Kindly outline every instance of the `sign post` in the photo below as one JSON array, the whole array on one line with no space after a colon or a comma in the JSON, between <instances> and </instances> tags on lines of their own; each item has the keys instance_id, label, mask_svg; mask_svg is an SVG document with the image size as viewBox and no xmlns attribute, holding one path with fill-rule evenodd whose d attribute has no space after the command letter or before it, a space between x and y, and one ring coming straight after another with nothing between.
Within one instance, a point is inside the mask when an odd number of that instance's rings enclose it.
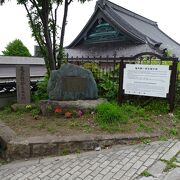
<instances>
[{"instance_id":1,"label":"sign post","mask_svg":"<svg viewBox=\"0 0 180 180\"><path fill-rule=\"evenodd\" d=\"M171 82L169 90L169 94L168 98L170 106L170 111L171 113L174 109L175 96L176 90L176 86L177 72L178 59L175 59L173 62L172 69L171 78Z\"/></svg>"},{"instance_id":2,"label":"sign post","mask_svg":"<svg viewBox=\"0 0 180 180\"><path fill-rule=\"evenodd\" d=\"M17 65L16 68L16 82L17 98L17 103L20 104L29 104L30 102L30 69L29 65Z\"/></svg>"},{"instance_id":3,"label":"sign post","mask_svg":"<svg viewBox=\"0 0 180 180\"><path fill-rule=\"evenodd\" d=\"M125 64L122 59L120 63L119 82L119 86L118 101L120 104L122 103L124 94L135 95L144 96L155 97L166 98L168 99L170 112L174 111L175 93L176 82L177 74L177 65L178 59L176 58L172 58L174 59L168 61L172 61L172 65L155 65L149 64L151 65L141 64Z\"/></svg>"}]
</instances>

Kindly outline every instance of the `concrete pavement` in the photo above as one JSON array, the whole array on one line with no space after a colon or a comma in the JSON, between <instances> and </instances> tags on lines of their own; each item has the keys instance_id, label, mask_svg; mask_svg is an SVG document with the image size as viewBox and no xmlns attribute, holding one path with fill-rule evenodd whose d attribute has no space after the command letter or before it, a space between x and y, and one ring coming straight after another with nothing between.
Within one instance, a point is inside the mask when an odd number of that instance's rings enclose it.
<instances>
[{"instance_id":1,"label":"concrete pavement","mask_svg":"<svg viewBox=\"0 0 180 180\"><path fill-rule=\"evenodd\" d=\"M177 140L168 140L170 141L159 142L155 142L148 144L143 144L123 146L115 146L110 149L99 151L90 152L79 154L57 157L40 159L24 161L20 162L13 162L9 164L0 166L0 180L25 180L23 179L31 180L29 179L38 180L40 179L45 180L54 180L58 179L61 180L65 179L69 180L73 179L80 180L91 180L89 179L98 180L102 179L105 180L111 179L109 180L127 180L140 179L144 178L148 180L147 178L154 178L153 180L157 179L159 177L142 177L138 176L145 170L148 170L156 164L160 158L171 158L180 151L180 142ZM163 178L167 178L167 174L164 174ZM179 168L177 168L175 173L179 172ZM158 167L159 168L162 172L162 168Z\"/></svg>"}]
</instances>

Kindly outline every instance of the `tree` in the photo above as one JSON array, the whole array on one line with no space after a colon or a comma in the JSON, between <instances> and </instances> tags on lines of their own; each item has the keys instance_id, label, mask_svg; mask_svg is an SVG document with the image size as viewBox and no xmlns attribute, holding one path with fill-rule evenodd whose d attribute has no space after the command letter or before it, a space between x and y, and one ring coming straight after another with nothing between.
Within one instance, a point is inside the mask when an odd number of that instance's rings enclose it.
<instances>
[{"instance_id":1,"label":"tree","mask_svg":"<svg viewBox=\"0 0 180 180\"><path fill-rule=\"evenodd\" d=\"M48 74L50 74L50 71L58 68L62 65L61 64L63 57L63 47L64 41L65 29L67 22L68 9L69 5L74 1L71 0L17 0L17 4L23 5L26 10L28 19L29 19L29 24L32 31L32 34L39 46L42 54L44 58L47 69ZM61 29L57 24L57 15L58 9L60 5L64 5L63 19ZM76 0L82 3L86 1L91 1L89 0ZM2 4L6 1L4 0L0 0L0 3Z\"/></svg>"},{"instance_id":2,"label":"tree","mask_svg":"<svg viewBox=\"0 0 180 180\"><path fill-rule=\"evenodd\" d=\"M4 51L2 51L3 55L8 56L27 56L27 57L31 56L31 55L28 49L23 43L21 40L17 39L15 39L15 40L11 42L6 46Z\"/></svg>"}]
</instances>

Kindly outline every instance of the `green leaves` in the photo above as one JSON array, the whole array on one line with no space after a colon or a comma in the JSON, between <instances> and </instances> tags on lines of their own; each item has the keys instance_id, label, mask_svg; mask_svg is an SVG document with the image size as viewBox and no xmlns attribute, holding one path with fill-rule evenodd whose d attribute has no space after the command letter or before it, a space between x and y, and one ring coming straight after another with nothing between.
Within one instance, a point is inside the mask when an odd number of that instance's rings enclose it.
<instances>
[{"instance_id":1,"label":"green leaves","mask_svg":"<svg viewBox=\"0 0 180 180\"><path fill-rule=\"evenodd\" d=\"M79 2L84 3L87 1L92 1L90 0L78 0Z\"/></svg>"},{"instance_id":2,"label":"green leaves","mask_svg":"<svg viewBox=\"0 0 180 180\"><path fill-rule=\"evenodd\" d=\"M19 4L23 4L28 2L28 0L17 0L18 5Z\"/></svg>"},{"instance_id":3,"label":"green leaves","mask_svg":"<svg viewBox=\"0 0 180 180\"><path fill-rule=\"evenodd\" d=\"M15 40L9 43L6 47L4 51L2 51L3 55L8 56L24 56L28 57L31 56L31 55L27 47L23 44L21 40L17 39L15 39Z\"/></svg>"},{"instance_id":4,"label":"green leaves","mask_svg":"<svg viewBox=\"0 0 180 180\"><path fill-rule=\"evenodd\" d=\"M108 76L103 76L105 77L102 77L100 82L98 84L98 88L102 96L108 99L109 100L116 100L117 98L118 90L118 86L117 82L112 80L113 79Z\"/></svg>"},{"instance_id":5,"label":"green leaves","mask_svg":"<svg viewBox=\"0 0 180 180\"><path fill-rule=\"evenodd\" d=\"M0 0L0 5L2 5L5 1L6 0Z\"/></svg>"},{"instance_id":6,"label":"green leaves","mask_svg":"<svg viewBox=\"0 0 180 180\"><path fill-rule=\"evenodd\" d=\"M36 103L37 102L44 99L48 99L47 88L47 86L49 78L46 74L43 80L38 82L37 85L37 89L35 93L33 95L33 99Z\"/></svg>"},{"instance_id":7,"label":"green leaves","mask_svg":"<svg viewBox=\"0 0 180 180\"><path fill-rule=\"evenodd\" d=\"M48 74L50 74L50 71L59 68L63 60L62 47L63 49L65 31L67 20L68 8L72 1L74 0L17 0L16 2L24 7L27 13L27 15L32 33L32 35L35 39L38 45L42 55L44 58ZM62 5L65 9L60 15L64 16L62 26L60 29L58 24L57 24L59 16L58 13L58 8ZM91 1L89 0L76 0L82 3L86 1ZM0 0L0 4L2 4L8 0ZM10 55L5 52L7 51L3 52L7 55ZM60 55L57 55L57 51L58 53Z\"/></svg>"}]
</instances>

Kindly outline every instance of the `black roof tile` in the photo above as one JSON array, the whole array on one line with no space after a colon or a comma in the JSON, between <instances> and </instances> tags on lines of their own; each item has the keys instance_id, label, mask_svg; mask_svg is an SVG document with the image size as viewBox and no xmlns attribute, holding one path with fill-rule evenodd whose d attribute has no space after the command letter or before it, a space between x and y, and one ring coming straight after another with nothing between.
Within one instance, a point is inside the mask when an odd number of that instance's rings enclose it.
<instances>
[{"instance_id":1,"label":"black roof tile","mask_svg":"<svg viewBox=\"0 0 180 180\"><path fill-rule=\"evenodd\" d=\"M95 10L93 14L85 26L80 33L75 39L65 50L71 56L82 56L80 55L87 56L90 52L92 53L91 49L98 48L92 52L99 54L100 48L103 54L102 48L103 46L99 44L86 46L87 45L81 45L80 43L86 35L89 30L91 29L98 17L102 17L111 25L122 31L127 34L141 44L138 45L136 44L129 46L125 46L119 47L119 55L123 56L124 55L128 56L135 55L135 49L138 55L139 50L142 52L146 50L159 53L159 50L162 50L166 48L173 54L180 58L180 45L175 41L159 29L157 23L126 9L115 4L107 0L101 0L97 1ZM108 52L111 53L114 51L114 46L108 46Z\"/></svg>"}]
</instances>

